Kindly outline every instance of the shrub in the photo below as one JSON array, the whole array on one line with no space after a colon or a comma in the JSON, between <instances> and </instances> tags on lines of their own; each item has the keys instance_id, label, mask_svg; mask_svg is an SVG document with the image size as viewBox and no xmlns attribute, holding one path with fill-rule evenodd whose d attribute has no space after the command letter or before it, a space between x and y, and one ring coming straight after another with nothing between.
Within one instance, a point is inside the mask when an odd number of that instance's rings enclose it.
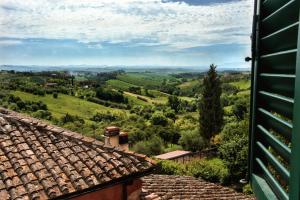
<instances>
[{"instance_id":1,"label":"shrub","mask_svg":"<svg viewBox=\"0 0 300 200\"><path fill-rule=\"evenodd\" d=\"M212 182L221 182L219 183L224 184L228 183L229 177L229 171L226 165L222 160L217 158L214 158L210 160L205 159L197 160L195 160L191 162L187 165L187 171L193 176L198 178L199 177L203 178L205 180Z\"/></svg>"},{"instance_id":2,"label":"shrub","mask_svg":"<svg viewBox=\"0 0 300 200\"><path fill-rule=\"evenodd\" d=\"M186 131L182 132L181 137L179 140L179 144L186 150L191 151L199 151L203 149L206 145L205 141L196 128L195 130L191 131Z\"/></svg>"},{"instance_id":3,"label":"shrub","mask_svg":"<svg viewBox=\"0 0 300 200\"><path fill-rule=\"evenodd\" d=\"M86 123L85 122L84 119L83 119L78 116L71 115L67 113L67 114L61 117L61 122L64 124L71 122L74 123L74 122L78 122L82 124Z\"/></svg>"},{"instance_id":4,"label":"shrub","mask_svg":"<svg viewBox=\"0 0 300 200\"><path fill-rule=\"evenodd\" d=\"M244 178L247 171L247 165L248 143L248 120L244 120L237 122L232 122L225 125L220 135L221 139L219 148L218 149L220 156L225 162L230 171L231 177L237 180Z\"/></svg>"},{"instance_id":5,"label":"shrub","mask_svg":"<svg viewBox=\"0 0 300 200\"><path fill-rule=\"evenodd\" d=\"M113 113L109 112L103 113L98 112L90 119L93 121L99 122L104 121L115 121L120 119L120 117Z\"/></svg>"},{"instance_id":6,"label":"shrub","mask_svg":"<svg viewBox=\"0 0 300 200\"><path fill-rule=\"evenodd\" d=\"M243 193L247 194L248 195L254 194L253 193L252 189L250 185L251 184L246 184L243 188Z\"/></svg>"},{"instance_id":7,"label":"shrub","mask_svg":"<svg viewBox=\"0 0 300 200\"><path fill-rule=\"evenodd\" d=\"M151 155L157 155L162 153L163 151L163 142L160 137L154 136L149 140L147 141L141 141L137 143L133 146L134 151L136 151L136 152L150 156Z\"/></svg>"},{"instance_id":8,"label":"shrub","mask_svg":"<svg viewBox=\"0 0 300 200\"><path fill-rule=\"evenodd\" d=\"M58 98L58 93L56 92L53 93L53 98Z\"/></svg>"},{"instance_id":9,"label":"shrub","mask_svg":"<svg viewBox=\"0 0 300 200\"><path fill-rule=\"evenodd\" d=\"M156 112L152 115L151 119L150 119L153 125L159 125L166 126L168 123L168 121L166 117L160 112Z\"/></svg>"},{"instance_id":10,"label":"shrub","mask_svg":"<svg viewBox=\"0 0 300 200\"><path fill-rule=\"evenodd\" d=\"M159 173L163 174L172 175L186 175L185 165L180 163L168 160L159 160L157 163Z\"/></svg>"},{"instance_id":11,"label":"shrub","mask_svg":"<svg viewBox=\"0 0 300 200\"><path fill-rule=\"evenodd\" d=\"M48 120L51 120L52 116L51 112L43 110L39 110L34 113L33 114L34 117Z\"/></svg>"}]
</instances>

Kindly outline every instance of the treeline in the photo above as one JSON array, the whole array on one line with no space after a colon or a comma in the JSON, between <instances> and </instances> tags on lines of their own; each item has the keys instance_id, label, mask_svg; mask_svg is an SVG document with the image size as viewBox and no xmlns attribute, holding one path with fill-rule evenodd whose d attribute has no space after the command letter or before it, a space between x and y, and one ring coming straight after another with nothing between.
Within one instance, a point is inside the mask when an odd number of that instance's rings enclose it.
<instances>
[{"instance_id":1,"label":"treeline","mask_svg":"<svg viewBox=\"0 0 300 200\"><path fill-rule=\"evenodd\" d=\"M0 94L0 105L1 105L6 108L8 108L15 111L22 112L28 112L33 113L33 114L35 117L49 120L53 117L52 116L51 112L49 112L46 104L41 101L24 101L19 97L8 93L4 93L3 90Z\"/></svg>"}]
</instances>

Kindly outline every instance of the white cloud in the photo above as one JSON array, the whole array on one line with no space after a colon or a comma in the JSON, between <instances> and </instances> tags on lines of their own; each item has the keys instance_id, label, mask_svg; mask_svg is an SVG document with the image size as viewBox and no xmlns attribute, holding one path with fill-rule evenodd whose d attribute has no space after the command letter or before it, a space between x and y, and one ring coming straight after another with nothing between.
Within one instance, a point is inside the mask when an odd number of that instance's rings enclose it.
<instances>
[{"instance_id":1,"label":"white cloud","mask_svg":"<svg viewBox=\"0 0 300 200\"><path fill-rule=\"evenodd\" d=\"M10 46L19 45L23 43L22 41L18 40L4 39L6 40L0 40L0 46Z\"/></svg>"},{"instance_id":2,"label":"white cloud","mask_svg":"<svg viewBox=\"0 0 300 200\"><path fill-rule=\"evenodd\" d=\"M100 43L103 42L116 43L147 39L149 46L157 43L162 45L166 45L176 49L215 44L228 44L232 43L241 44L250 44L250 38L253 0L245 0L228 3L199 6L192 6L185 3L172 2L164 3L158 0L121 0L117 1L105 0L88 0L84 1L70 0L0 0L0 37L23 38L69 39L75 39L83 43L94 42ZM140 42L145 46L147 42Z\"/></svg>"}]
</instances>

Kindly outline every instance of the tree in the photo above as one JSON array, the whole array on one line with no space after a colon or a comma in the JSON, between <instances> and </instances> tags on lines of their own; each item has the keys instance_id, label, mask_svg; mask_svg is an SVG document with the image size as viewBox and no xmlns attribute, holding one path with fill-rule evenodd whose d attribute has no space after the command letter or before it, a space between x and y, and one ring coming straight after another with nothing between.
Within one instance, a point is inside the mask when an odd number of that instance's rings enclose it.
<instances>
[{"instance_id":1,"label":"tree","mask_svg":"<svg viewBox=\"0 0 300 200\"><path fill-rule=\"evenodd\" d=\"M179 143L184 149L189 151L193 151L193 152L202 150L205 146L205 142L202 136L200 135L198 130L195 130L191 131L186 131L182 132L181 137L179 141Z\"/></svg>"},{"instance_id":2,"label":"tree","mask_svg":"<svg viewBox=\"0 0 300 200\"><path fill-rule=\"evenodd\" d=\"M199 123L201 134L205 139L209 142L211 138L215 135L220 132L223 122L223 109L221 105L221 95L222 91L221 86L221 82L216 70L216 66L212 64L209 70L205 76L203 80L203 85L202 98L199 103L199 108L200 112Z\"/></svg>"},{"instance_id":3,"label":"tree","mask_svg":"<svg viewBox=\"0 0 300 200\"><path fill-rule=\"evenodd\" d=\"M244 178L247 171L248 145L248 129L249 125L248 120L245 120L228 123L225 125L220 135L221 139L220 145L218 149L220 156L226 163L230 171L231 177L237 180Z\"/></svg>"},{"instance_id":4,"label":"tree","mask_svg":"<svg viewBox=\"0 0 300 200\"><path fill-rule=\"evenodd\" d=\"M170 95L168 98L168 103L171 108L171 109L175 110L175 111L177 114L180 108L180 102L179 98L175 95Z\"/></svg>"}]
</instances>

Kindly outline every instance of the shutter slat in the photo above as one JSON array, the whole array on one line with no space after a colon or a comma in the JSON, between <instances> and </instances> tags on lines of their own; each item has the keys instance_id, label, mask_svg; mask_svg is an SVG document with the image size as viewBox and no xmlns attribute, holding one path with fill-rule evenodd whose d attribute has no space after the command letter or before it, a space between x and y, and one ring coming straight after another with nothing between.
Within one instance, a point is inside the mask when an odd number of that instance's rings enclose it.
<instances>
[{"instance_id":1,"label":"shutter slat","mask_svg":"<svg viewBox=\"0 0 300 200\"><path fill-rule=\"evenodd\" d=\"M290 98L285 97L280 95L274 94L268 92L262 91L260 91L258 92L259 96L259 106L260 106L267 110L274 112L283 116L287 118L291 119L293 115L293 100Z\"/></svg>"},{"instance_id":2,"label":"shutter slat","mask_svg":"<svg viewBox=\"0 0 300 200\"><path fill-rule=\"evenodd\" d=\"M261 21L262 28L261 33L263 37L281 29L294 23L298 21L299 13L298 14L299 11L296 0L290 0L290 1L269 15Z\"/></svg>"},{"instance_id":3,"label":"shutter slat","mask_svg":"<svg viewBox=\"0 0 300 200\"><path fill-rule=\"evenodd\" d=\"M284 55L288 54L297 53L297 49L291 49L293 50L288 50L276 52L275 53L265 54L261 56L261 59L271 57Z\"/></svg>"},{"instance_id":4,"label":"shutter slat","mask_svg":"<svg viewBox=\"0 0 300 200\"><path fill-rule=\"evenodd\" d=\"M262 54L266 53L282 51L289 49L295 49L297 46L297 41L298 27L299 23L297 22L293 24L284 28L261 39L261 47L262 45L261 52Z\"/></svg>"},{"instance_id":5,"label":"shutter slat","mask_svg":"<svg viewBox=\"0 0 300 200\"><path fill-rule=\"evenodd\" d=\"M290 173L288 171L269 151L261 142L257 141L256 143L259 148L264 155L270 163L278 172L282 178L286 181L288 181L290 177Z\"/></svg>"},{"instance_id":6,"label":"shutter slat","mask_svg":"<svg viewBox=\"0 0 300 200\"><path fill-rule=\"evenodd\" d=\"M295 74L279 74L265 73L261 73L260 76L265 77L281 78L290 78L294 79L296 77Z\"/></svg>"},{"instance_id":7,"label":"shutter slat","mask_svg":"<svg viewBox=\"0 0 300 200\"><path fill-rule=\"evenodd\" d=\"M259 76L258 80L259 80L261 84L260 87L261 90L273 93L287 97L293 99L294 97L294 89L295 79L295 75L291 74L280 74L264 73L260 73Z\"/></svg>"},{"instance_id":8,"label":"shutter slat","mask_svg":"<svg viewBox=\"0 0 300 200\"><path fill-rule=\"evenodd\" d=\"M263 73L285 74L295 74L296 55L296 51L294 51L291 53L283 54L271 57L260 59L260 72Z\"/></svg>"},{"instance_id":9,"label":"shutter slat","mask_svg":"<svg viewBox=\"0 0 300 200\"><path fill-rule=\"evenodd\" d=\"M261 119L264 123L262 124L269 126L267 127L272 128L277 132L281 134L286 138L290 140L291 138L291 134L293 126L292 124L278 117L273 114L262 108L258 108L258 112L259 111L261 115Z\"/></svg>"},{"instance_id":10,"label":"shutter slat","mask_svg":"<svg viewBox=\"0 0 300 200\"><path fill-rule=\"evenodd\" d=\"M264 18L269 15L273 12L277 10L284 5L290 1L291 0L281 0L279 1L265 0L262 5L262 9L264 12L262 13L262 17Z\"/></svg>"},{"instance_id":11,"label":"shutter slat","mask_svg":"<svg viewBox=\"0 0 300 200\"><path fill-rule=\"evenodd\" d=\"M277 195L279 195L281 199L288 200L288 195L282 188L278 182L273 176L271 173L264 164L261 159L257 158L256 157L256 161L262 170L262 171L264 174L268 183L269 183L274 190L275 192L276 190Z\"/></svg>"},{"instance_id":12,"label":"shutter slat","mask_svg":"<svg viewBox=\"0 0 300 200\"><path fill-rule=\"evenodd\" d=\"M258 125L257 127L260 131L262 135L266 140L271 147L276 150L276 152L280 154L281 157L285 159L286 162L289 162L290 160L291 153L291 149L286 145L279 140L272 134L261 125Z\"/></svg>"}]
</instances>

